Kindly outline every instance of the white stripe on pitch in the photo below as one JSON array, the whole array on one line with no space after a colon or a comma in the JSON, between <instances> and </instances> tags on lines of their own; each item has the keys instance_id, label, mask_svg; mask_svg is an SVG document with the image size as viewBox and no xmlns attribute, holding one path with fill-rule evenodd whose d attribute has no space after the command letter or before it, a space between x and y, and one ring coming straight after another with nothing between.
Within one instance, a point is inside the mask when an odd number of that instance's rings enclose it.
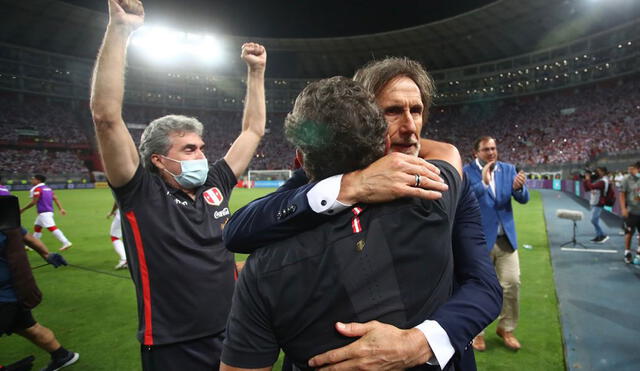
<instances>
[{"instance_id":1,"label":"white stripe on pitch","mask_svg":"<svg viewBox=\"0 0 640 371\"><path fill-rule=\"evenodd\" d=\"M619 252L617 250L601 249L594 249L574 248L568 248L564 247L560 250L567 251L587 252L606 253L615 253Z\"/></svg>"}]
</instances>

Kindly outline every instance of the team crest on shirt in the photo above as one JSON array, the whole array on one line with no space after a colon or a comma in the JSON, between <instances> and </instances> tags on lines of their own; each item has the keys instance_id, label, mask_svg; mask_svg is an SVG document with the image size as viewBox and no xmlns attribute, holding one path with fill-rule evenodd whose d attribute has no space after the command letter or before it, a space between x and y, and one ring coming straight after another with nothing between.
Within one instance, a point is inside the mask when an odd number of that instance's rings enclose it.
<instances>
[{"instance_id":1,"label":"team crest on shirt","mask_svg":"<svg viewBox=\"0 0 640 371\"><path fill-rule=\"evenodd\" d=\"M222 203L223 199L224 199L222 194L218 188L217 187L213 187L203 192L203 196L206 202L211 205L214 206L218 206Z\"/></svg>"}]
</instances>

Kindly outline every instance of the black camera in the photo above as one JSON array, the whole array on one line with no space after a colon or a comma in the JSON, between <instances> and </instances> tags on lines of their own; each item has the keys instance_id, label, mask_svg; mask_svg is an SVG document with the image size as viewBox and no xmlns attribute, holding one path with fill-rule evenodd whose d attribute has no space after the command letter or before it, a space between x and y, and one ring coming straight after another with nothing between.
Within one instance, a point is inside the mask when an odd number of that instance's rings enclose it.
<instances>
[{"instance_id":1,"label":"black camera","mask_svg":"<svg viewBox=\"0 0 640 371\"><path fill-rule=\"evenodd\" d=\"M589 175L592 180L599 178L597 172L590 168L586 167L581 171L580 176L581 179L586 179L587 175Z\"/></svg>"}]
</instances>

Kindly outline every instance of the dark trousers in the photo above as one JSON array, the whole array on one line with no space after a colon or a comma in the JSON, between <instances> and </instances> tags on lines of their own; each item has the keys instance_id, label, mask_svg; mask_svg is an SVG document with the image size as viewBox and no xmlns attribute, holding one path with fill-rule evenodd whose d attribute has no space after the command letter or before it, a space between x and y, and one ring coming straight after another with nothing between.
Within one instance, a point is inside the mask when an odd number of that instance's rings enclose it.
<instances>
[{"instance_id":1,"label":"dark trousers","mask_svg":"<svg viewBox=\"0 0 640 371\"><path fill-rule=\"evenodd\" d=\"M143 371L157 371L161 370L172 371L184 371L182 370L197 371L202 370L210 371L219 369L224 336L224 332L219 334L178 343L151 346L141 345L141 353L142 367Z\"/></svg>"}]
</instances>

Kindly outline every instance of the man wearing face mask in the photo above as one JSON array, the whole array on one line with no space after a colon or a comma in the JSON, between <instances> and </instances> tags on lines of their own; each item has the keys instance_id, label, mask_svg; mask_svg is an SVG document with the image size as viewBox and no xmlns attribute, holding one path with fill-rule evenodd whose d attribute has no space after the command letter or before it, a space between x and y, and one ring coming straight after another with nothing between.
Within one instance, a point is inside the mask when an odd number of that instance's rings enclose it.
<instances>
[{"instance_id":1,"label":"man wearing face mask","mask_svg":"<svg viewBox=\"0 0 640 371\"><path fill-rule=\"evenodd\" d=\"M245 171L264 133L265 120L264 74L266 63L266 51L260 44L248 43L242 46L241 57L247 65L247 92L241 133L223 158L209 164L204 154L203 126L197 119L178 115L170 115L153 120L142 134L138 152L122 118L122 108L126 46L131 33L144 22L142 2L130 0L109 0L110 19L94 72L91 101L91 108L101 155L108 180L120 208L123 224L122 232L130 270L136 289L139 318L138 338L141 343L142 370L212 370L218 367L223 336L237 271L233 255L222 245L222 229L229 215L228 202L237 177Z\"/></svg>"}]
</instances>

